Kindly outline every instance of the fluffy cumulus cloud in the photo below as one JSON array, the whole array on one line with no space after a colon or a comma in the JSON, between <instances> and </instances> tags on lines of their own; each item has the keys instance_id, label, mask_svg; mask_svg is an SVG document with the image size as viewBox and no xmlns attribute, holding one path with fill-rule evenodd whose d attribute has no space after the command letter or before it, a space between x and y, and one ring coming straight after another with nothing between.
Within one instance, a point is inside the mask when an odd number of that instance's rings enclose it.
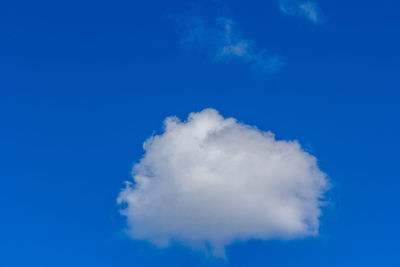
<instances>
[{"instance_id":1,"label":"fluffy cumulus cloud","mask_svg":"<svg viewBox=\"0 0 400 267\"><path fill-rule=\"evenodd\" d=\"M181 42L185 46L207 52L215 62L238 60L251 65L254 69L266 72L276 72L284 65L279 56L267 54L265 50L256 51L255 44L253 40L243 38L234 21L229 18L222 17L210 22L205 20L200 17L186 14L181 14L171 17L176 21L178 32L181 36Z\"/></svg>"},{"instance_id":2,"label":"fluffy cumulus cloud","mask_svg":"<svg viewBox=\"0 0 400 267\"><path fill-rule=\"evenodd\" d=\"M181 121L175 117L169 117L165 120L163 133L149 138L144 144L145 156L133 167L133 182L128 182L118 197L118 202L125 206L121 212L127 217L129 235L135 239L146 240L160 247L168 246L172 242L177 242L195 249L209 251L215 256L224 257L225 247L235 241L279 239L285 240L317 235L319 226L323 196L328 187L327 177L318 167L316 158L303 150L297 141L277 140L273 134L239 122L233 118L224 118L215 109L206 109L197 113L191 113L186 121Z\"/></svg>"},{"instance_id":3,"label":"fluffy cumulus cloud","mask_svg":"<svg viewBox=\"0 0 400 267\"><path fill-rule=\"evenodd\" d=\"M305 18L311 21L312 23L317 24L321 23L323 18L322 12L320 10L317 4L318 3L308 1L286 0L280 0L279 2L281 11L285 14Z\"/></svg>"}]
</instances>

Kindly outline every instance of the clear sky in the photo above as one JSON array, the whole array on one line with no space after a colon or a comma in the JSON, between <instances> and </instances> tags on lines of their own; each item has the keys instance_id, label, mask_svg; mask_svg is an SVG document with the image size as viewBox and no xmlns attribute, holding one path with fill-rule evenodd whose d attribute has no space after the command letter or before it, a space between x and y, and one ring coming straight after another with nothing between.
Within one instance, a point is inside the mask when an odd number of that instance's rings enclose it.
<instances>
[{"instance_id":1,"label":"clear sky","mask_svg":"<svg viewBox=\"0 0 400 267\"><path fill-rule=\"evenodd\" d=\"M14 1L2 0L0 7L0 266L230 266L400 266L398 243L400 236L399 187L400 43L400 3L396 1L346 1L342 0L288 1L155 1ZM160 133L163 119L174 114L184 120L190 112L197 112L210 107L216 109L225 117L234 117L245 123L276 134L276 139L295 140L318 159L319 168L328 175L333 186L326 196L327 204L323 207L318 236L287 241L278 240L235 242L227 247L227 260L221 260L176 243L160 250L146 241L131 240L124 232L126 221L120 214L116 200L126 181L131 179L132 166L144 155L142 144L150 135Z\"/></svg>"}]
</instances>

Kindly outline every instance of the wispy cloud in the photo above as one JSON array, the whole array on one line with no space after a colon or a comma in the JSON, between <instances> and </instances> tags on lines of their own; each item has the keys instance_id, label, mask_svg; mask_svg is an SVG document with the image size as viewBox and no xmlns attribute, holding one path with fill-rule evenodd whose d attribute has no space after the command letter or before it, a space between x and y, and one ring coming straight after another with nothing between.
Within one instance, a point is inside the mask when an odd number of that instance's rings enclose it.
<instances>
[{"instance_id":1,"label":"wispy cloud","mask_svg":"<svg viewBox=\"0 0 400 267\"><path fill-rule=\"evenodd\" d=\"M254 69L266 72L277 72L283 65L282 59L275 55L267 54L265 50L256 50L254 41L243 37L235 22L231 18L222 17L209 21L198 16L194 16L186 14L179 14L171 17L176 21L178 34L180 34L182 45L189 47L195 50L199 50L209 55L213 61L218 62L224 61L239 60L251 65Z\"/></svg>"},{"instance_id":2,"label":"wispy cloud","mask_svg":"<svg viewBox=\"0 0 400 267\"><path fill-rule=\"evenodd\" d=\"M314 24L319 24L323 21L323 16L321 11L317 4L318 3L308 1L286 0L279 0L279 3L280 9L284 14L294 16L301 17L305 18L309 20Z\"/></svg>"}]
</instances>

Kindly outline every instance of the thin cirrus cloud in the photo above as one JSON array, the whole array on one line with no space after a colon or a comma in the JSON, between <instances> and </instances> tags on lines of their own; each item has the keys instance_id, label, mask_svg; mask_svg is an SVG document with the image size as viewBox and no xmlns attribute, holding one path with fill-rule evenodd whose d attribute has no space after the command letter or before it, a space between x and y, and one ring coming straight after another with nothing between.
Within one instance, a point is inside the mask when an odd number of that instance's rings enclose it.
<instances>
[{"instance_id":1,"label":"thin cirrus cloud","mask_svg":"<svg viewBox=\"0 0 400 267\"><path fill-rule=\"evenodd\" d=\"M280 10L286 15L294 16L303 18L307 19L313 23L314 24L318 24L322 23L323 17L322 13L320 9L317 4L318 3L308 1L286 0L279 0L279 2Z\"/></svg>"},{"instance_id":2,"label":"thin cirrus cloud","mask_svg":"<svg viewBox=\"0 0 400 267\"><path fill-rule=\"evenodd\" d=\"M191 113L186 121L182 121L175 117L165 118L163 132L146 140L143 147L145 152L143 156L133 169L133 182L128 182L119 195L118 202L126 207L120 211L127 219L127 233L134 239L145 240L164 248L172 243L179 243L194 249L205 251L216 257L224 258L226 246L236 241L281 239L286 240L318 235L319 221L325 192L330 186L325 174L319 169L316 158L304 150L297 141L277 140L273 134L239 122L233 118L224 118L215 109L206 109L200 112Z\"/></svg>"},{"instance_id":3,"label":"thin cirrus cloud","mask_svg":"<svg viewBox=\"0 0 400 267\"><path fill-rule=\"evenodd\" d=\"M169 17L175 20L177 27L177 31L181 38L181 42L184 46L200 52L204 52L215 62L220 62L236 60L249 64L256 70L273 73L279 71L283 65L282 59L275 55L267 54L265 50L256 51L255 46L255 41L244 38L238 29L236 24L231 18L221 17L211 21L208 21L198 16L193 16L185 13Z\"/></svg>"}]
</instances>

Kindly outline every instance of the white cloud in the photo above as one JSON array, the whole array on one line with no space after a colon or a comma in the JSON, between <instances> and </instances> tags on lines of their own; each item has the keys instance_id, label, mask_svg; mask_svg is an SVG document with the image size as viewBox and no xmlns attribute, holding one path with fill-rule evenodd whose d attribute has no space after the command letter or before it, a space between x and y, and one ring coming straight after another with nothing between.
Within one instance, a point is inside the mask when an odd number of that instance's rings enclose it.
<instances>
[{"instance_id":1,"label":"white cloud","mask_svg":"<svg viewBox=\"0 0 400 267\"><path fill-rule=\"evenodd\" d=\"M220 61L239 60L251 64L255 69L267 72L276 72L284 65L279 57L274 55L268 55L264 50L260 51L255 51L255 42L251 40L243 38L241 33L236 28L234 21L228 18L219 18L211 23L208 23L200 17L183 14L172 17L177 21L178 33L182 36L181 40L182 44L195 49L207 51L216 62Z\"/></svg>"},{"instance_id":2,"label":"white cloud","mask_svg":"<svg viewBox=\"0 0 400 267\"><path fill-rule=\"evenodd\" d=\"M308 1L286 0L279 0L280 9L284 14L289 15L306 18L315 24L318 24L322 22L323 15L318 6L317 3Z\"/></svg>"},{"instance_id":3,"label":"white cloud","mask_svg":"<svg viewBox=\"0 0 400 267\"><path fill-rule=\"evenodd\" d=\"M225 247L235 241L279 239L285 240L317 235L323 195L329 186L326 175L318 169L316 158L303 150L297 141L276 140L272 132L264 132L256 128L240 123L234 118L223 118L215 109L206 109L197 113L191 113L186 121L181 121L175 117L168 117L164 122L164 130L162 134L150 137L144 144L145 155L133 169L134 184L129 181L118 197L118 203L125 203L126 208L121 211L127 218L129 236L135 239L146 240L160 247L168 246L172 242L178 242L195 249L210 251L214 256L224 257Z\"/></svg>"}]
</instances>

